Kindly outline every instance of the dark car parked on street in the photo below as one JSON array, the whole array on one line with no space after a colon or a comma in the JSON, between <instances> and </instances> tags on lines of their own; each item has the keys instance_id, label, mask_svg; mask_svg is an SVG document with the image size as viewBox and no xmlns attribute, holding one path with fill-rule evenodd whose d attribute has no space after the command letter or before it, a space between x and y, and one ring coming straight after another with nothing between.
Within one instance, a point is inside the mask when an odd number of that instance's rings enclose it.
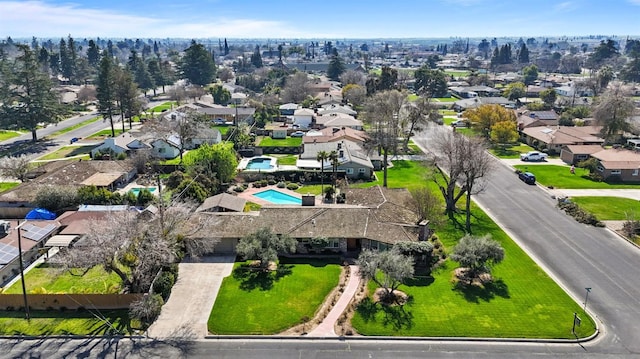
<instances>
[{"instance_id":1,"label":"dark car parked on street","mask_svg":"<svg viewBox=\"0 0 640 359\"><path fill-rule=\"evenodd\" d=\"M535 184L536 182L536 180L535 175L529 172L522 172L518 173L518 175L521 180L528 184Z\"/></svg>"}]
</instances>

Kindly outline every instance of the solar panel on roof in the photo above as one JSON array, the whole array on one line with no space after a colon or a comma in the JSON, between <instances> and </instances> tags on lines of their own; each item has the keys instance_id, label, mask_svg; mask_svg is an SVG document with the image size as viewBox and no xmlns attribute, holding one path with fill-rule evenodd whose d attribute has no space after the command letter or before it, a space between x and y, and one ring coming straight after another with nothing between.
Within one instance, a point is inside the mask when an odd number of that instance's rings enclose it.
<instances>
[{"instance_id":1,"label":"solar panel on roof","mask_svg":"<svg viewBox=\"0 0 640 359\"><path fill-rule=\"evenodd\" d=\"M49 224L44 227L38 227L34 225L29 224L22 227L25 231L23 233L23 237L37 242L41 240L45 237L49 235L57 227L53 224Z\"/></svg>"},{"instance_id":2,"label":"solar panel on roof","mask_svg":"<svg viewBox=\"0 0 640 359\"><path fill-rule=\"evenodd\" d=\"M2 243L0 243L0 264L7 264L9 263L18 256L18 249L12 246Z\"/></svg>"}]
</instances>

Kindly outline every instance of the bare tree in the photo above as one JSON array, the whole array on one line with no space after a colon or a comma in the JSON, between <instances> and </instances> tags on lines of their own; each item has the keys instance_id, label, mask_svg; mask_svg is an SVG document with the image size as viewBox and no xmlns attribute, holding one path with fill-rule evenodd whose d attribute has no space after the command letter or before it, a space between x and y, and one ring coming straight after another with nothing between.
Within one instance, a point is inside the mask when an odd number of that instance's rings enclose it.
<instances>
[{"instance_id":1,"label":"bare tree","mask_svg":"<svg viewBox=\"0 0 640 359\"><path fill-rule=\"evenodd\" d=\"M221 81L226 82L234 78L233 70L231 68L227 67L223 67L218 70L218 77L219 77Z\"/></svg>"},{"instance_id":2,"label":"bare tree","mask_svg":"<svg viewBox=\"0 0 640 359\"><path fill-rule=\"evenodd\" d=\"M340 75L340 80L342 85L345 86L349 84L353 84L358 85L362 87L364 87L366 82L366 75L360 72L353 70L348 70L346 71Z\"/></svg>"},{"instance_id":3,"label":"bare tree","mask_svg":"<svg viewBox=\"0 0 640 359\"><path fill-rule=\"evenodd\" d=\"M26 155L19 155L21 156L9 157L4 157L0 158L0 174L5 177L14 178L24 182L27 174L31 167L30 161Z\"/></svg>"},{"instance_id":4,"label":"bare tree","mask_svg":"<svg viewBox=\"0 0 640 359\"><path fill-rule=\"evenodd\" d=\"M430 224L439 225L442 221L442 206L438 197L438 196L427 187L419 187L410 189L413 200L412 206L414 211L418 217L418 223L424 220L429 220Z\"/></svg>"},{"instance_id":5,"label":"bare tree","mask_svg":"<svg viewBox=\"0 0 640 359\"><path fill-rule=\"evenodd\" d=\"M175 101L179 104L187 98L187 94L186 87L183 85L176 85L172 87L171 87L167 93L170 98Z\"/></svg>"},{"instance_id":6,"label":"bare tree","mask_svg":"<svg viewBox=\"0 0 640 359\"><path fill-rule=\"evenodd\" d=\"M387 91L378 92L369 99L365 105L365 116L374 133L373 139L378 147L378 151L383 157L383 174L384 172L383 186L387 188L387 169L388 155L392 152L397 153L398 138L401 130L400 121L401 112L406 100L406 94L397 90L389 90Z\"/></svg>"},{"instance_id":7,"label":"bare tree","mask_svg":"<svg viewBox=\"0 0 640 359\"><path fill-rule=\"evenodd\" d=\"M201 217L191 216L191 207L183 203L174 203L166 208L160 203L159 215L151 219L140 217L136 212L130 211L110 212L102 221L97 221L89 229L89 233L75 246L63 251L51 260L69 268L89 268L100 265L107 271L116 273L121 279L127 291L131 293L146 293L150 291L154 279L163 267L177 261L181 252L197 249L197 252L186 253L196 255L212 251L216 241L210 238L195 238L196 233L207 233L202 228L208 224Z\"/></svg>"},{"instance_id":8,"label":"bare tree","mask_svg":"<svg viewBox=\"0 0 640 359\"><path fill-rule=\"evenodd\" d=\"M406 106L407 113L406 120L408 128L403 145L405 151L408 150L408 144L414 131L419 131L430 121L435 121L440 118L439 113L428 97L420 97L418 100Z\"/></svg>"},{"instance_id":9,"label":"bare tree","mask_svg":"<svg viewBox=\"0 0 640 359\"><path fill-rule=\"evenodd\" d=\"M630 96L630 88L615 80L598 100L593 110L593 115L597 122L603 126L602 132L605 138L609 141L615 141L623 132L632 130L632 125L628 122L629 118L633 113L635 106Z\"/></svg>"},{"instance_id":10,"label":"bare tree","mask_svg":"<svg viewBox=\"0 0 640 359\"><path fill-rule=\"evenodd\" d=\"M298 72L286 79L285 85L282 91L282 100L286 102L300 103L305 99L311 94L310 90L308 77L306 73Z\"/></svg>"},{"instance_id":11,"label":"bare tree","mask_svg":"<svg viewBox=\"0 0 640 359\"><path fill-rule=\"evenodd\" d=\"M470 211L471 195L480 193L484 188L483 180L490 172L493 162L491 157L486 150L486 144L481 137L468 138L461 134L442 129L434 136L434 147L436 158L435 174L433 178L440 190L444 198L446 206L445 212L451 219L456 211L456 203L466 193L466 231L470 233Z\"/></svg>"},{"instance_id":12,"label":"bare tree","mask_svg":"<svg viewBox=\"0 0 640 359\"><path fill-rule=\"evenodd\" d=\"M97 93L95 86L83 86L78 92L77 97L78 101L84 103L92 101L94 101L98 98L96 97Z\"/></svg>"},{"instance_id":13,"label":"bare tree","mask_svg":"<svg viewBox=\"0 0 640 359\"><path fill-rule=\"evenodd\" d=\"M208 120L205 115L200 114L194 111L175 111L156 120L150 121L145 125L148 131L158 138L168 138L173 135L177 136L180 140L175 144L179 147L180 162L182 163L184 151L193 146L193 142L196 137L212 130L207 125Z\"/></svg>"}]
</instances>

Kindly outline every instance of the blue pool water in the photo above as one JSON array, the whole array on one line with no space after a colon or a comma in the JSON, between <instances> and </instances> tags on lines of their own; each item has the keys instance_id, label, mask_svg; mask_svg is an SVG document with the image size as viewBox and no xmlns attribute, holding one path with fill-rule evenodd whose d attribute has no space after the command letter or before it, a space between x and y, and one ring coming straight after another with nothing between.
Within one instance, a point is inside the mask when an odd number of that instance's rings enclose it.
<instances>
[{"instance_id":1,"label":"blue pool water","mask_svg":"<svg viewBox=\"0 0 640 359\"><path fill-rule=\"evenodd\" d=\"M271 167L271 159L269 158L252 158L247 164L246 169L270 169Z\"/></svg>"},{"instance_id":2,"label":"blue pool water","mask_svg":"<svg viewBox=\"0 0 640 359\"><path fill-rule=\"evenodd\" d=\"M146 189L150 191L152 194L156 189L156 187L139 187L137 188L132 188L129 192L133 193L133 194L137 197L140 191L144 189Z\"/></svg>"},{"instance_id":3,"label":"blue pool water","mask_svg":"<svg viewBox=\"0 0 640 359\"><path fill-rule=\"evenodd\" d=\"M271 189L253 194L255 196L266 201L276 204L294 204L301 205L302 201L301 199L278 191Z\"/></svg>"}]
</instances>

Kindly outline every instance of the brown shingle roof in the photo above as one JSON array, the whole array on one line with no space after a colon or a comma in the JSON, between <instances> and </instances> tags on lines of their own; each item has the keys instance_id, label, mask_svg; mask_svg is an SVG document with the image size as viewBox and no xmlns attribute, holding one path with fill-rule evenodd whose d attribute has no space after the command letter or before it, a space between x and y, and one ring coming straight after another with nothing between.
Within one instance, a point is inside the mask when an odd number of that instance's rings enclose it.
<instances>
[{"instance_id":1,"label":"brown shingle roof","mask_svg":"<svg viewBox=\"0 0 640 359\"><path fill-rule=\"evenodd\" d=\"M231 210L238 212L242 212L246 203L246 200L230 194L223 193L207 198L196 210L196 212L201 212L210 210L214 208L219 207L226 209Z\"/></svg>"}]
</instances>

